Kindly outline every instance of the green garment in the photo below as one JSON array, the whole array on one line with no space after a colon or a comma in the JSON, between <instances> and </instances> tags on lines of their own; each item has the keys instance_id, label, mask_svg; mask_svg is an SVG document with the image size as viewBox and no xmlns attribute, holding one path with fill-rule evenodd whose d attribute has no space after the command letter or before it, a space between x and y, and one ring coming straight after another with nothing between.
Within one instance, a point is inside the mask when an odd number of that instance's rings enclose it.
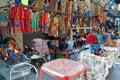
<instances>
[{"instance_id":1,"label":"green garment","mask_svg":"<svg viewBox=\"0 0 120 80\"><path fill-rule=\"evenodd\" d=\"M97 15L100 11L100 4L97 4L96 9L96 10Z\"/></svg>"},{"instance_id":2,"label":"green garment","mask_svg":"<svg viewBox=\"0 0 120 80\"><path fill-rule=\"evenodd\" d=\"M28 0L21 0L21 3L24 5L28 5Z\"/></svg>"},{"instance_id":3,"label":"green garment","mask_svg":"<svg viewBox=\"0 0 120 80\"><path fill-rule=\"evenodd\" d=\"M35 29L39 27L39 23L40 13L38 12L34 13L31 13L31 19L32 17L31 25L33 29Z\"/></svg>"}]
</instances>

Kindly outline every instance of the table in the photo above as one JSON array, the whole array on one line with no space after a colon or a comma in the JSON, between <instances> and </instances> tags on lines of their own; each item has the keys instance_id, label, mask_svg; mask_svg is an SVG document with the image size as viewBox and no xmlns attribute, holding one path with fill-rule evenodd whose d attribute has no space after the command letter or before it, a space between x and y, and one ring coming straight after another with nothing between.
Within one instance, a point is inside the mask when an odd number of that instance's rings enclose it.
<instances>
[{"instance_id":1,"label":"table","mask_svg":"<svg viewBox=\"0 0 120 80\"><path fill-rule=\"evenodd\" d=\"M44 63L41 68L40 75L40 80L43 80L43 72L44 72L60 80L72 80L72 79L80 77L82 75L86 75L87 68L79 62L68 59L55 59L57 60L53 60L49 62ZM86 76L84 76L84 80L87 80Z\"/></svg>"},{"instance_id":2,"label":"table","mask_svg":"<svg viewBox=\"0 0 120 80\"><path fill-rule=\"evenodd\" d=\"M117 46L119 54L120 52L120 39L117 40Z\"/></svg>"},{"instance_id":3,"label":"table","mask_svg":"<svg viewBox=\"0 0 120 80\"><path fill-rule=\"evenodd\" d=\"M106 77L109 73L109 68L111 68L113 66L114 62L114 61L119 55L118 48L112 47L106 47L105 49L107 50L102 54L106 54L107 55L103 57L92 54L90 50L89 49L82 51L79 55L78 60L79 60L88 66L88 68L91 68L91 70L88 69L89 73L93 75L93 74L95 75L91 78L94 78L96 80L105 80ZM88 76L89 78L89 75Z\"/></svg>"}]
</instances>

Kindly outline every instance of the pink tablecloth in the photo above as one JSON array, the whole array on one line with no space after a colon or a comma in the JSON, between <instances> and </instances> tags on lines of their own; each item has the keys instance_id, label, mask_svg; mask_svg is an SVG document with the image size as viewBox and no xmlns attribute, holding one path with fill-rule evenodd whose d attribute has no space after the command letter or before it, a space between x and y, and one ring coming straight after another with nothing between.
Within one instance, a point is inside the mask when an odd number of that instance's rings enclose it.
<instances>
[{"instance_id":1,"label":"pink tablecloth","mask_svg":"<svg viewBox=\"0 0 120 80\"><path fill-rule=\"evenodd\" d=\"M85 74L86 70L87 69L83 66L85 65L83 65L78 62L67 59L56 59L58 60L54 60L46 63L42 65L41 70L40 76L40 80L42 80L43 71L44 72L45 72L49 74L54 77L58 78L60 80L71 80L78 77L82 74Z\"/></svg>"}]
</instances>

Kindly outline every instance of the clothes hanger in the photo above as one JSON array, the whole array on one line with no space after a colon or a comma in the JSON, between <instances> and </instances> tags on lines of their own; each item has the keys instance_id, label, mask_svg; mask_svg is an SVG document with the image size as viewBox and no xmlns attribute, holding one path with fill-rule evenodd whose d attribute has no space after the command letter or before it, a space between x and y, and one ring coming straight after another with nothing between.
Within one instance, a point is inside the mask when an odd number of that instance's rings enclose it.
<instances>
[{"instance_id":1,"label":"clothes hanger","mask_svg":"<svg viewBox=\"0 0 120 80\"><path fill-rule=\"evenodd\" d=\"M25 5L24 9L28 9Z\"/></svg>"}]
</instances>

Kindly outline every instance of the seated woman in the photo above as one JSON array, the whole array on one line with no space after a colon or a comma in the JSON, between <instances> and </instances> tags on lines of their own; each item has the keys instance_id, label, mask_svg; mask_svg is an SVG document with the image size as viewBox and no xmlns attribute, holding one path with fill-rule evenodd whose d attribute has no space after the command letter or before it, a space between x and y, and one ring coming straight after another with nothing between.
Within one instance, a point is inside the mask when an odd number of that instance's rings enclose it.
<instances>
[{"instance_id":1,"label":"seated woman","mask_svg":"<svg viewBox=\"0 0 120 80\"><path fill-rule=\"evenodd\" d=\"M78 55L79 51L77 51L77 50L73 48L73 44L72 41L71 41L69 36L67 36L67 47L70 53L74 55L74 59L76 62L78 57L79 53Z\"/></svg>"}]
</instances>

